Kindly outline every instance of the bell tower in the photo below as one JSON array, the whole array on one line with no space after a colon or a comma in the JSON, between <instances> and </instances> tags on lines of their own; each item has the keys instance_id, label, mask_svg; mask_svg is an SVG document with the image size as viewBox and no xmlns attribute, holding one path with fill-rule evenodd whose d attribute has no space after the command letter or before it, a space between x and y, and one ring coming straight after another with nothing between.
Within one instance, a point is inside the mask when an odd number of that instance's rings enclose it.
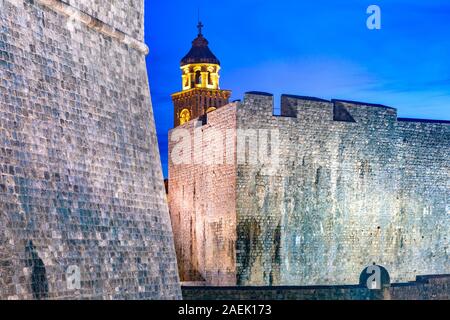
<instances>
[{"instance_id":1,"label":"bell tower","mask_svg":"<svg viewBox=\"0 0 450 320\"><path fill-rule=\"evenodd\" d=\"M198 28L198 34L197 38L193 40L191 49L185 57L181 60L182 82L182 91L176 93L172 95L174 107L174 127L176 127L225 105L227 105L232 91L220 89L220 62L208 47L209 42L204 37L202 33L203 24L199 21Z\"/></svg>"}]
</instances>

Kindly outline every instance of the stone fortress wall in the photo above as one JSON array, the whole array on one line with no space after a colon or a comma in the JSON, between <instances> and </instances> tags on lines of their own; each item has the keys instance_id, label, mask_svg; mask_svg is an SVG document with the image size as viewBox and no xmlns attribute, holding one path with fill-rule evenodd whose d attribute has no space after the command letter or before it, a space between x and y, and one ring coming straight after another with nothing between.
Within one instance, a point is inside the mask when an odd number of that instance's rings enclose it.
<instances>
[{"instance_id":1,"label":"stone fortress wall","mask_svg":"<svg viewBox=\"0 0 450 320\"><path fill-rule=\"evenodd\" d=\"M167 207L145 65L146 47L143 43L143 1L27 0L0 0L0 294L0 299L170 299L181 298L171 226ZM77 267L80 273L80 288L75 277Z\"/></svg>"},{"instance_id":2,"label":"stone fortress wall","mask_svg":"<svg viewBox=\"0 0 450 320\"><path fill-rule=\"evenodd\" d=\"M181 281L186 282L206 282L212 285L234 285L236 281L236 256L235 252L236 238L236 174L237 170L235 162L236 153L234 147L235 140L236 104L231 104L218 109L202 119L191 121L170 131L169 136L170 145L169 150L169 204ZM222 156L222 165L217 160L216 155ZM230 130L231 134L225 139L226 130ZM189 152L180 152L180 147ZM220 152L220 147L224 152Z\"/></svg>"},{"instance_id":3,"label":"stone fortress wall","mask_svg":"<svg viewBox=\"0 0 450 320\"><path fill-rule=\"evenodd\" d=\"M280 116L273 116L273 97L267 94L249 93L237 108L237 127L241 129L277 129L279 133L279 165L274 168L249 164L237 164L237 285L337 285L357 283L362 269L374 263L384 266L390 274L392 282L414 281L416 274L450 274L449 236L450 232L450 122L406 119L398 119L396 109L378 105L283 95Z\"/></svg>"},{"instance_id":4,"label":"stone fortress wall","mask_svg":"<svg viewBox=\"0 0 450 320\"><path fill-rule=\"evenodd\" d=\"M94 18L99 20L116 29L121 31L135 39L142 42L144 39L144 1L138 0L123 0L119 1L115 0L65 0L66 3L82 12L83 12ZM55 2L55 0L42 0L46 2L48 1Z\"/></svg>"},{"instance_id":5,"label":"stone fortress wall","mask_svg":"<svg viewBox=\"0 0 450 320\"><path fill-rule=\"evenodd\" d=\"M398 119L396 109L378 105L286 95L282 95L281 116L273 115L273 95L253 91L246 94L242 102L230 104L186 124L181 129L197 127L205 129L204 144L190 155L191 159L197 154L213 156L212 145L222 144L208 135L208 130L217 136L217 129L235 131L234 147L247 156L251 154L250 145L258 153L266 140L261 140L261 132L278 132L279 149L268 147L269 153L278 152L278 165L239 160L242 154L236 154L233 166L228 165L225 173L218 167L195 163L169 166L169 203L174 229L180 268L185 264L190 271L182 270L182 281L201 281L213 285L269 286L350 285L359 283L359 277L364 268L374 263L387 269L393 283L414 281L417 274L450 274L449 242L450 224L450 121ZM199 259L217 259L214 268L198 263ZM229 229L216 222L224 217L230 220ZM229 266L234 261L235 269L224 281L223 270L233 271ZM227 240L228 246L216 245L218 237ZM179 141L171 141L170 155ZM205 251L208 246L214 246L214 253ZM246 144L244 152L236 145ZM220 225L219 230L207 226ZM197 249L202 242L206 248Z\"/></svg>"}]
</instances>

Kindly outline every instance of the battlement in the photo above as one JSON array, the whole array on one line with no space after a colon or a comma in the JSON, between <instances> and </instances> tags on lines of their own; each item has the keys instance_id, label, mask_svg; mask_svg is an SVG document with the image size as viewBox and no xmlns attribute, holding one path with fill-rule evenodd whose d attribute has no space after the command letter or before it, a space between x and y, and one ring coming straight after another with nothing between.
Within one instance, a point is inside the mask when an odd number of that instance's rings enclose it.
<instances>
[{"instance_id":1,"label":"battlement","mask_svg":"<svg viewBox=\"0 0 450 320\"><path fill-rule=\"evenodd\" d=\"M281 97L281 117L288 117L309 120L325 119L329 121L335 121L352 123L357 122L364 122L376 120L383 121L397 121L397 110L391 107L378 104L336 99L328 100L314 97L283 94ZM253 91L245 93L244 102L246 108L252 108L253 111L273 115L274 103L274 97L271 93Z\"/></svg>"},{"instance_id":2,"label":"battlement","mask_svg":"<svg viewBox=\"0 0 450 320\"><path fill-rule=\"evenodd\" d=\"M256 112L261 115L263 114L267 116L273 115L274 105L274 95L269 93L256 91L252 91L245 93L243 101L241 104L246 108L250 107L252 111Z\"/></svg>"},{"instance_id":3,"label":"battlement","mask_svg":"<svg viewBox=\"0 0 450 320\"><path fill-rule=\"evenodd\" d=\"M281 95L281 116L288 117L294 117L304 119L308 119L315 120L313 119L323 118L332 121L333 109L332 111L333 106L331 102L323 99L312 97L299 96L291 95Z\"/></svg>"},{"instance_id":4,"label":"battlement","mask_svg":"<svg viewBox=\"0 0 450 320\"><path fill-rule=\"evenodd\" d=\"M251 91L245 93L243 101L236 100L231 103L236 107L240 104L242 112L249 112L263 116L289 118L307 120L324 120L332 122L365 123L369 121L396 122L404 124L439 124L446 125L450 124L449 120L418 119L412 118L398 118L396 108L378 104L336 99L328 100L315 97L293 95L285 94L281 95L281 111L280 115L274 115L274 95L270 93L257 91ZM206 116L191 120L201 120L204 126L207 122L207 114Z\"/></svg>"},{"instance_id":5,"label":"battlement","mask_svg":"<svg viewBox=\"0 0 450 320\"><path fill-rule=\"evenodd\" d=\"M242 111L247 111L261 116L289 118L313 121L316 120L335 122L360 123L366 123L370 121L411 124L439 124L446 125L450 124L449 120L418 119L410 118L398 118L396 108L378 104L336 99L328 100L315 97L293 95L285 94L281 95L281 112L278 116L274 114L274 95L266 92L253 91L245 93L243 100L236 100L231 104L242 106ZM203 118L199 120L205 121Z\"/></svg>"}]
</instances>

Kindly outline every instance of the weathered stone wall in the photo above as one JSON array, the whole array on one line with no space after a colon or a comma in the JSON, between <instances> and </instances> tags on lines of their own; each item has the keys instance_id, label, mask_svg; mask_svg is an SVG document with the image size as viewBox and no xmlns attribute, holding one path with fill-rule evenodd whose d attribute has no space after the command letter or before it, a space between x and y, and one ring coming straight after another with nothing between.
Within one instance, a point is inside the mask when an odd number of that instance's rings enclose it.
<instances>
[{"instance_id":1,"label":"weathered stone wall","mask_svg":"<svg viewBox=\"0 0 450 320\"><path fill-rule=\"evenodd\" d=\"M450 299L450 276L446 276L428 276L418 277L415 282L396 284L382 290L368 290L367 288L355 285L343 286L285 287L190 287L182 287L184 300L446 300Z\"/></svg>"},{"instance_id":2,"label":"weathered stone wall","mask_svg":"<svg viewBox=\"0 0 450 320\"><path fill-rule=\"evenodd\" d=\"M138 40L143 41L144 35L144 1L140 0L63 0L67 3L83 12L88 14L129 35Z\"/></svg>"},{"instance_id":3,"label":"weathered stone wall","mask_svg":"<svg viewBox=\"0 0 450 320\"><path fill-rule=\"evenodd\" d=\"M74 299L172 299L181 297L171 227L167 208L147 79L144 54L81 23L71 23L66 17L37 1L0 0L0 289L0 299ZM96 1L92 7L92 1L70 1L71 5L91 13L96 12L105 24L131 25L130 30L121 30L142 40L143 1ZM75 290L69 286L66 272L71 265L81 270L81 289Z\"/></svg>"},{"instance_id":4,"label":"weathered stone wall","mask_svg":"<svg viewBox=\"0 0 450 320\"><path fill-rule=\"evenodd\" d=\"M239 285L328 285L357 283L362 270L373 263L386 267L394 282L412 281L415 274L439 274L450 273L449 243L450 226L449 213L450 189L450 123L397 120L396 110L388 107L341 101L329 101L304 97L282 96L282 116L273 116L273 96L254 93L247 95L237 109L237 129L275 129L279 131L279 165L274 167L259 164L239 163L237 169L237 280ZM256 143L256 134L251 139Z\"/></svg>"},{"instance_id":5,"label":"weathered stone wall","mask_svg":"<svg viewBox=\"0 0 450 320\"><path fill-rule=\"evenodd\" d=\"M235 265L236 221L236 173L235 154L236 104L230 104L207 114L205 117L191 121L174 129L169 132L169 205L172 222L181 280L188 282L199 282L204 281L213 285L232 285L236 283Z\"/></svg>"},{"instance_id":6,"label":"weathered stone wall","mask_svg":"<svg viewBox=\"0 0 450 320\"><path fill-rule=\"evenodd\" d=\"M404 270L398 273L408 279L412 278L414 273L427 274L436 274L449 273L450 269L450 122L428 121L400 119L397 125L397 141L399 178L396 195L399 199L399 207L396 213L399 217L396 222L398 229L395 233L397 237L396 243L400 246L398 257L393 266L400 265ZM409 266L409 273L405 270Z\"/></svg>"}]
</instances>

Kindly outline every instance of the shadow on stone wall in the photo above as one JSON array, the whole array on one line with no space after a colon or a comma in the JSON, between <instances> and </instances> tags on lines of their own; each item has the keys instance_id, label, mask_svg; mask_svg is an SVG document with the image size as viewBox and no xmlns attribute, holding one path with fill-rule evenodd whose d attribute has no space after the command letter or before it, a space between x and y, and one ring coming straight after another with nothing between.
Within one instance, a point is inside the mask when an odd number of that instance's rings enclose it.
<instances>
[{"instance_id":1,"label":"shadow on stone wall","mask_svg":"<svg viewBox=\"0 0 450 320\"><path fill-rule=\"evenodd\" d=\"M31 288L33 295L34 299L39 300L48 298L48 282L46 274L46 270L45 265L43 261L39 256L34 246L32 241L28 241L28 242L25 248L26 258L27 256L26 266L31 269Z\"/></svg>"}]
</instances>

